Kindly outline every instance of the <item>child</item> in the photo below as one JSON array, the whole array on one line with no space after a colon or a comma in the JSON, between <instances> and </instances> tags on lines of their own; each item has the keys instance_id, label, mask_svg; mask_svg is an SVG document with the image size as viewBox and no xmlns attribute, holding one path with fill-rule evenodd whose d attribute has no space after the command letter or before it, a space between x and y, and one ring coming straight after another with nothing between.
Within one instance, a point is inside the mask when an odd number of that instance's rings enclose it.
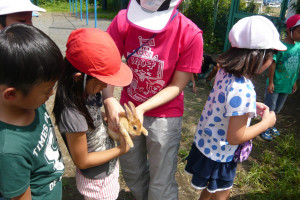
<instances>
[{"instance_id":1,"label":"child","mask_svg":"<svg viewBox=\"0 0 300 200\"><path fill-rule=\"evenodd\" d=\"M5 198L22 199L62 199L62 177L64 170L64 166L51 121L44 104L53 93L53 88L62 69L63 57L57 45L46 35L41 31L34 27L22 24L15 24L5 28L0 34L0 111L0 192Z\"/></svg>"},{"instance_id":2,"label":"child","mask_svg":"<svg viewBox=\"0 0 300 200\"><path fill-rule=\"evenodd\" d=\"M286 23L287 29L287 35L283 42L287 47L287 50L283 52L278 52L273 58L273 62L270 68L269 73L269 77L266 82L265 103L271 111L274 111L277 115L282 108L286 100L287 96L291 93L295 93L297 89L297 78L299 73L300 59L300 13L292 16L288 19ZM274 136L280 136L279 131L275 127L271 127L264 132L260 136L264 139L270 141L272 140Z\"/></svg>"},{"instance_id":3,"label":"child","mask_svg":"<svg viewBox=\"0 0 300 200\"><path fill-rule=\"evenodd\" d=\"M196 87L196 81L199 79L206 78L206 83L210 88L213 85L211 81L216 74L219 69L219 65L210 55L204 54L203 55L202 62L202 66L201 73L193 73L192 80L192 82L188 84L190 85L188 86L192 86L192 89L195 94L197 92ZM211 68L210 65L213 65Z\"/></svg>"},{"instance_id":4,"label":"child","mask_svg":"<svg viewBox=\"0 0 300 200\"><path fill-rule=\"evenodd\" d=\"M135 137L133 141L134 147L126 154L120 157L120 161L123 177L136 200L163 200L178 199L178 185L175 178L175 173L177 169L177 157L180 144L183 112L184 112L184 95L183 90L191 79L192 73L197 73L201 71L203 48L202 31L190 20L177 10L182 0L131 0L127 10L121 10L111 23L107 30L116 43L121 55L127 59L127 63L133 73L133 79L130 85L123 88L120 100L121 104L133 102L140 120L148 132L148 136ZM107 109L109 126L112 130L118 123L118 113L124 111L118 101L113 98L113 87L108 86L103 92L104 105Z\"/></svg>"},{"instance_id":5,"label":"child","mask_svg":"<svg viewBox=\"0 0 300 200\"><path fill-rule=\"evenodd\" d=\"M276 118L274 112L270 112L268 107L261 103L256 103L256 95L253 84L250 79L253 75L261 73L272 63L273 49L280 50L285 50L286 48L279 40L279 34L271 21L264 17L260 16L250 16L242 19L236 23L230 31L229 38L232 47L226 52L221 55L217 60L221 67L216 76L215 83L204 108L196 130L194 142L191 150L187 159L186 172L192 174L192 186L202 191L199 200L210 199L228 199L235 175L237 163L232 160L235 152L239 144L252 139L262 131L274 125ZM250 119L256 115L256 113L262 117L262 121L249 127Z\"/></svg>"},{"instance_id":6,"label":"child","mask_svg":"<svg viewBox=\"0 0 300 200\"><path fill-rule=\"evenodd\" d=\"M1 0L0 3L0 30L4 29L7 26L17 23L21 23L25 24L32 25L32 13L33 11L37 11L46 12L46 10L42 8L38 7L33 4L32 4L30 0Z\"/></svg>"},{"instance_id":7,"label":"child","mask_svg":"<svg viewBox=\"0 0 300 200\"><path fill-rule=\"evenodd\" d=\"M114 42L108 34L98 29L77 29L71 33L68 39L65 62L65 69L58 83L54 109L53 111L60 131L66 143L73 161L77 168L76 175L77 190L87 199L109 199L113 200L117 199L119 192L119 185L118 181L119 169L117 158L127 152L129 148L121 136L120 146L116 148L114 142L108 135L101 116L102 97L100 91L109 84L116 86L126 86L132 81L132 72L121 60L119 52Z\"/></svg>"}]
</instances>

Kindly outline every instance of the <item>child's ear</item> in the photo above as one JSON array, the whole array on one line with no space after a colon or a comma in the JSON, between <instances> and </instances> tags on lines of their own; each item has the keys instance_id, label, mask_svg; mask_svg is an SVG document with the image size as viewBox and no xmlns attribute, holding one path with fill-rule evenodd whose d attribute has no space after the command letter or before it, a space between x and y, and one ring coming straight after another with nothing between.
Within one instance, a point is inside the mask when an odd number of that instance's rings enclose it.
<instances>
[{"instance_id":1,"label":"child's ear","mask_svg":"<svg viewBox=\"0 0 300 200\"><path fill-rule=\"evenodd\" d=\"M16 97L16 93L17 93L16 89L12 87L8 87L10 88L6 88L3 92L3 95L4 99L8 100L12 100Z\"/></svg>"},{"instance_id":2,"label":"child's ear","mask_svg":"<svg viewBox=\"0 0 300 200\"><path fill-rule=\"evenodd\" d=\"M75 82L79 81L82 77L82 73L78 72L73 74L73 78Z\"/></svg>"}]
</instances>

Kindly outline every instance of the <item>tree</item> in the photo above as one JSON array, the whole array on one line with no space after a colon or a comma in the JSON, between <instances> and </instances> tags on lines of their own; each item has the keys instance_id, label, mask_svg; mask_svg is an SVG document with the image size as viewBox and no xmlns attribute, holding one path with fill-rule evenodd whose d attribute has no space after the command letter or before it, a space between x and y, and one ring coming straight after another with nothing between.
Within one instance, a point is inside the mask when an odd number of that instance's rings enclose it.
<instances>
[{"instance_id":1,"label":"tree","mask_svg":"<svg viewBox=\"0 0 300 200\"><path fill-rule=\"evenodd\" d=\"M197 25L203 31L204 43L204 48L206 52L211 53L218 53L222 51L225 39L229 13L231 2L230 0L187 0L183 2L182 8L183 6L183 13Z\"/></svg>"}]
</instances>

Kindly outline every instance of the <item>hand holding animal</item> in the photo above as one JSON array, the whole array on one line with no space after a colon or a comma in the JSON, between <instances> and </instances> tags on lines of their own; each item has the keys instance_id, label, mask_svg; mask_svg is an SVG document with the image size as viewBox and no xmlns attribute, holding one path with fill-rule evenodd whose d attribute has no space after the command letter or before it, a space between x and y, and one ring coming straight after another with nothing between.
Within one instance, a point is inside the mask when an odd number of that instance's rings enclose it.
<instances>
[{"instance_id":1,"label":"hand holding animal","mask_svg":"<svg viewBox=\"0 0 300 200\"><path fill-rule=\"evenodd\" d=\"M139 119L137 115L135 107L133 103L129 101L127 106L126 102L124 105L125 107L125 112L123 112L119 113L119 127L120 133L115 132L108 128L108 133L110 137L117 141L119 140L120 134L123 136L127 144L132 148L134 145L132 140L135 136L139 136L143 133L146 137L148 135L148 131L144 128Z\"/></svg>"}]
</instances>

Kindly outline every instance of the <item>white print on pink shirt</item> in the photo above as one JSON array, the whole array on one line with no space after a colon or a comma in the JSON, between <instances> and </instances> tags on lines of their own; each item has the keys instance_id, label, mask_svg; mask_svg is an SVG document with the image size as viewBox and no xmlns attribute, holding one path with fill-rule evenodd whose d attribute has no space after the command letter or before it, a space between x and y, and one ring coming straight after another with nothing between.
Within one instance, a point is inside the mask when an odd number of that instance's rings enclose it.
<instances>
[{"instance_id":1,"label":"white print on pink shirt","mask_svg":"<svg viewBox=\"0 0 300 200\"><path fill-rule=\"evenodd\" d=\"M132 82L128 88L127 86L127 92L130 97L136 101L141 102L146 101L149 97L159 92L165 86L165 82L163 79L163 75L164 61L158 59L158 55L154 55L154 53L151 49L151 47L155 47L155 38L149 39L143 39L142 36L138 36L139 44L142 45L147 42L144 46L140 48L137 52L130 57L127 64L131 67L133 74L133 78ZM130 52L127 52L127 56L130 55Z\"/></svg>"}]
</instances>

